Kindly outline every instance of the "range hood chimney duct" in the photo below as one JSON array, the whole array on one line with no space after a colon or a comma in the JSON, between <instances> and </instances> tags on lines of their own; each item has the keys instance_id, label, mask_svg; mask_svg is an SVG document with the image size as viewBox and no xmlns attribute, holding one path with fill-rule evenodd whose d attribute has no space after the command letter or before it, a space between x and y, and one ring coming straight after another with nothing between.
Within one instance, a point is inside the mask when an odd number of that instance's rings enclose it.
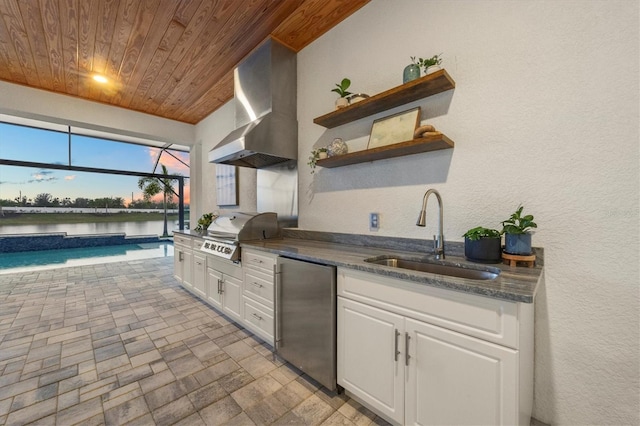
<instances>
[{"instance_id":1,"label":"range hood chimney duct","mask_svg":"<svg viewBox=\"0 0 640 426\"><path fill-rule=\"evenodd\" d=\"M296 53L274 40L269 38L241 62L234 71L235 130L227 136L209 152L209 162L256 168L263 168L297 158L298 130L296 111L297 93L297 78Z\"/></svg>"}]
</instances>

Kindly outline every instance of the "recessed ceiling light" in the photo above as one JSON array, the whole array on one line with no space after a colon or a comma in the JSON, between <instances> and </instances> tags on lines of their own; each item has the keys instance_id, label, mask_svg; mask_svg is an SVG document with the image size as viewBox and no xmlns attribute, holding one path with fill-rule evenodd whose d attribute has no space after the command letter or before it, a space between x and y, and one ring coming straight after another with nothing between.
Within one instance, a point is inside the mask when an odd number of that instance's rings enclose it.
<instances>
[{"instance_id":1,"label":"recessed ceiling light","mask_svg":"<svg viewBox=\"0 0 640 426\"><path fill-rule=\"evenodd\" d=\"M108 79L104 76L103 75L95 74L94 76L93 74L93 79L98 82L103 84L108 83Z\"/></svg>"}]
</instances>

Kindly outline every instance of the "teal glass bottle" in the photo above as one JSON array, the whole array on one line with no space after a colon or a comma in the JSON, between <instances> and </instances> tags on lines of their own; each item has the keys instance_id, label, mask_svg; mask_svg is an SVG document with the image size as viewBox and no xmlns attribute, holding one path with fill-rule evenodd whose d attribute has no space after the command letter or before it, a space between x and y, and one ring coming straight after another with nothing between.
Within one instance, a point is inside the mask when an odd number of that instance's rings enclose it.
<instances>
[{"instance_id":1,"label":"teal glass bottle","mask_svg":"<svg viewBox=\"0 0 640 426\"><path fill-rule=\"evenodd\" d=\"M420 77L420 68L418 65L414 64L410 64L405 67L403 73L403 84L416 79Z\"/></svg>"}]
</instances>

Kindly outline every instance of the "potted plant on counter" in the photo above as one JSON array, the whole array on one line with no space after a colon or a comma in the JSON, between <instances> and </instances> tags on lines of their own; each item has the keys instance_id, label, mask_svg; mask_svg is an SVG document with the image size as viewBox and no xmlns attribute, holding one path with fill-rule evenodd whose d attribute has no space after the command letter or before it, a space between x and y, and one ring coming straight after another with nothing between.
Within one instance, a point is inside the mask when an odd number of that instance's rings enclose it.
<instances>
[{"instance_id":1,"label":"potted plant on counter","mask_svg":"<svg viewBox=\"0 0 640 426\"><path fill-rule=\"evenodd\" d=\"M505 252L509 254L520 255L530 255L532 252L531 235L530 228L537 228L537 224L533 221L534 217L533 215L522 215L523 207L521 204L510 217L510 218L502 222L503 228L502 232L505 234Z\"/></svg>"},{"instance_id":2,"label":"potted plant on counter","mask_svg":"<svg viewBox=\"0 0 640 426\"><path fill-rule=\"evenodd\" d=\"M335 88L330 91L337 93L340 97L336 101L336 109L347 107L349 103L347 97L353 93L347 91L351 83L351 82L348 78L344 78L340 84L335 84L336 88Z\"/></svg>"},{"instance_id":3,"label":"potted plant on counter","mask_svg":"<svg viewBox=\"0 0 640 426\"><path fill-rule=\"evenodd\" d=\"M469 261L484 263L497 263L501 261L501 233L495 229L491 229L479 226L468 230L463 236L465 237L465 256Z\"/></svg>"},{"instance_id":4,"label":"potted plant on counter","mask_svg":"<svg viewBox=\"0 0 640 426\"><path fill-rule=\"evenodd\" d=\"M194 230L199 233L204 234L207 230L208 228L211 224L217 217L218 216L213 213L204 213L198 221L196 227Z\"/></svg>"}]
</instances>

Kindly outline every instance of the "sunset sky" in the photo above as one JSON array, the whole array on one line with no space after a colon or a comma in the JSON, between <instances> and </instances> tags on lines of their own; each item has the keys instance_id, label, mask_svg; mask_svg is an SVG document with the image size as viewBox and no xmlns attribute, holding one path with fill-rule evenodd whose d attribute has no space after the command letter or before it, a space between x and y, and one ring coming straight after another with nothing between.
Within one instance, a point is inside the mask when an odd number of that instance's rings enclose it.
<instances>
[{"instance_id":1,"label":"sunset sky","mask_svg":"<svg viewBox=\"0 0 640 426\"><path fill-rule=\"evenodd\" d=\"M142 199L142 192L137 188L138 177L87 173L63 170L41 169L0 165L0 199L14 199L21 195L31 199L42 193L48 193L55 197L62 199L68 197L72 200L79 197L85 198L122 197L127 205L133 197L137 200ZM152 172L160 148L148 147L124 143L118 143L82 136L72 136L71 163L76 166L135 171L147 173ZM4 159L59 164L68 164L68 134L53 132L0 123L0 158ZM160 162L168 168L170 174L178 174L189 176L188 167L169 155L163 154ZM173 151L173 154L189 165L189 153ZM189 180L185 179L185 204L189 204ZM159 165L156 172L161 172Z\"/></svg>"}]
</instances>

